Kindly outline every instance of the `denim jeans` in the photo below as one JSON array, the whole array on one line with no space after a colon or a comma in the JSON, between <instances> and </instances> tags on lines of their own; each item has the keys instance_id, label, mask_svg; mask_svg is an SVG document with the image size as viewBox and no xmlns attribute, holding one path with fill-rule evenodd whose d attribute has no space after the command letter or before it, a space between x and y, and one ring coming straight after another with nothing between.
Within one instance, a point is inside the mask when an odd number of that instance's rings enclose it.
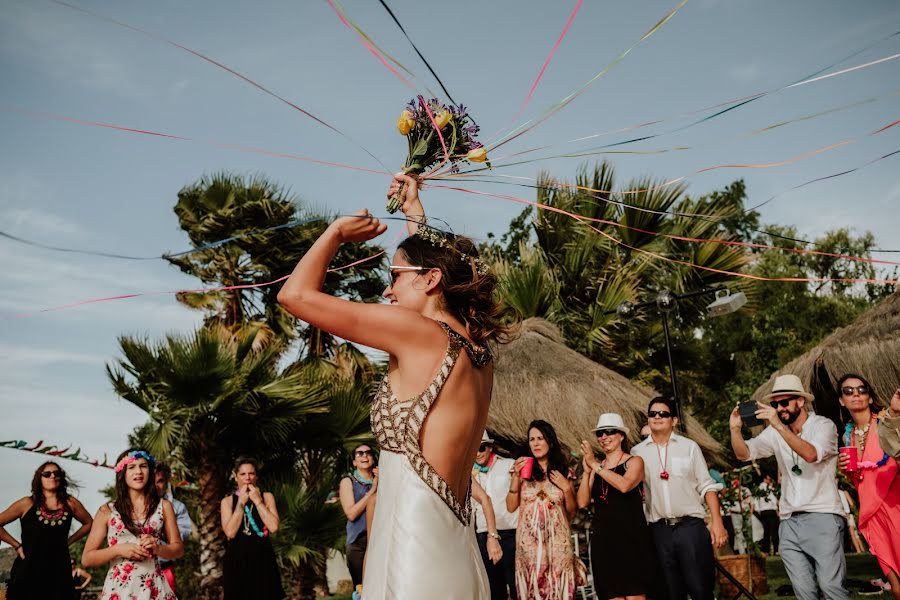
<instances>
[{"instance_id":1,"label":"denim jeans","mask_svg":"<svg viewBox=\"0 0 900 600\"><path fill-rule=\"evenodd\" d=\"M779 528L779 552L791 582L796 597L801 600L817 600L819 589L826 600L850 600L850 593L845 589L846 563L843 548L843 536L847 521L841 516L829 513L795 513L790 517L781 521Z\"/></svg>"}]
</instances>

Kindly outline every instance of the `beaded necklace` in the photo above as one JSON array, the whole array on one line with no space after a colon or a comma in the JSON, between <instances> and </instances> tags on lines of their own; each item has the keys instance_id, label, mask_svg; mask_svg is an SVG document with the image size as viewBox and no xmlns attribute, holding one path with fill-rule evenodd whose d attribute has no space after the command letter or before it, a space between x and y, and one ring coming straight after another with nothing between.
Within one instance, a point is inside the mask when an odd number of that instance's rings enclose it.
<instances>
[{"instance_id":1,"label":"beaded necklace","mask_svg":"<svg viewBox=\"0 0 900 600\"><path fill-rule=\"evenodd\" d=\"M58 509L50 512L45 506L40 506L38 512L38 520L45 525L54 526L61 525L67 518L69 514L63 506Z\"/></svg>"},{"instance_id":2,"label":"beaded necklace","mask_svg":"<svg viewBox=\"0 0 900 600\"><path fill-rule=\"evenodd\" d=\"M665 457L661 454L658 444L655 444L657 451L661 468L660 475L659 473L660 478L664 480L668 480L670 476L666 468L668 456L668 446L671 441L671 437L669 441L665 446Z\"/></svg>"},{"instance_id":3,"label":"beaded necklace","mask_svg":"<svg viewBox=\"0 0 900 600\"><path fill-rule=\"evenodd\" d=\"M262 532L253 517L252 512L249 506L245 505L244 507L243 528L244 535L251 535L250 527L258 537L263 538L268 536L268 529L264 526Z\"/></svg>"},{"instance_id":4,"label":"beaded necklace","mask_svg":"<svg viewBox=\"0 0 900 600\"><path fill-rule=\"evenodd\" d=\"M358 482L362 484L370 487L373 485L374 479L367 479L360 473L358 469L353 469L352 475Z\"/></svg>"},{"instance_id":5,"label":"beaded necklace","mask_svg":"<svg viewBox=\"0 0 900 600\"><path fill-rule=\"evenodd\" d=\"M598 499L606 503L610 486L608 482L607 482L601 476L600 481L600 485L601 493ZM616 464L616 465L611 468L607 467L601 463L604 469L609 470L614 470L621 464L624 457L624 453ZM602 461L606 463L606 460Z\"/></svg>"}]
</instances>

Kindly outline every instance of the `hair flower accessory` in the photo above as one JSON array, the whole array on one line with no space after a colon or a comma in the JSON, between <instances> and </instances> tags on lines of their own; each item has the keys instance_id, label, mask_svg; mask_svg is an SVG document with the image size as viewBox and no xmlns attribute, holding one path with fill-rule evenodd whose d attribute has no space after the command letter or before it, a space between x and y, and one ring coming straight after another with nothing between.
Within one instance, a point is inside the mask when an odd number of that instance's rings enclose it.
<instances>
[{"instance_id":1,"label":"hair flower accessory","mask_svg":"<svg viewBox=\"0 0 900 600\"><path fill-rule=\"evenodd\" d=\"M154 457L146 451L141 450L139 451L134 451L130 452L115 465L115 472L118 473L125 469L129 463L130 464L139 458L143 458L152 465L156 464Z\"/></svg>"}]
</instances>

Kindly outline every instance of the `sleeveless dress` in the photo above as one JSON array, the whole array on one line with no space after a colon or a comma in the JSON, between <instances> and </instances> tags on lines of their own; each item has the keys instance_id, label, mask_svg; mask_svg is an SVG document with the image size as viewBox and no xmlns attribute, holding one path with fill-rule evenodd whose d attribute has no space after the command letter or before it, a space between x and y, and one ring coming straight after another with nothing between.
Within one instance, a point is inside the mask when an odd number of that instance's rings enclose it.
<instances>
[{"instance_id":1,"label":"sleeveless dress","mask_svg":"<svg viewBox=\"0 0 900 600\"><path fill-rule=\"evenodd\" d=\"M135 561L119 557L114 558L107 573L102 593L101 600L177 600L160 568L158 557L154 556L143 560ZM138 544L141 540L125 527L120 514L113 505L109 505L111 512L108 522L107 542L110 547L120 544ZM142 533L152 535L158 539L162 538L163 526L163 506L161 501L153 514L141 528ZM71 587L71 570L69 576L69 584Z\"/></svg>"},{"instance_id":2,"label":"sleeveless dress","mask_svg":"<svg viewBox=\"0 0 900 600\"><path fill-rule=\"evenodd\" d=\"M263 529L265 535L261 537L255 532L249 521L245 516L237 535L226 543L223 584L224 590L224 600L282 600L285 596L281 582L281 578L274 550L267 532ZM250 514L259 529L263 528L263 522L254 504L248 500L246 505L250 510ZM238 495L232 495L232 511L238 510Z\"/></svg>"},{"instance_id":3,"label":"sleeveless dress","mask_svg":"<svg viewBox=\"0 0 900 600\"><path fill-rule=\"evenodd\" d=\"M43 600L70 600L73 596L72 580L68 544L68 538L72 521L72 515L69 507L64 505L62 519L51 519L49 525L44 517L39 518L40 507L34 505L21 518L21 535L22 547L26 557L24 561L17 555L12 568L7 593L8 600L30 600L39 598Z\"/></svg>"},{"instance_id":4,"label":"sleeveless dress","mask_svg":"<svg viewBox=\"0 0 900 600\"><path fill-rule=\"evenodd\" d=\"M877 558L882 571L886 575L892 570L896 573L900 573L900 466L894 458L889 457L884 465L873 469L862 469L854 480L859 495L860 507L858 530L862 533L869 545L871 553ZM877 424L874 418L866 438L865 448L859 461L877 463L885 456L880 441Z\"/></svg>"},{"instance_id":5,"label":"sleeveless dress","mask_svg":"<svg viewBox=\"0 0 900 600\"><path fill-rule=\"evenodd\" d=\"M576 574L569 519L565 511L564 492L546 478L541 481L522 481L518 526L516 534L516 583L519 600L573 600L576 590Z\"/></svg>"},{"instance_id":6,"label":"sleeveless dress","mask_svg":"<svg viewBox=\"0 0 900 600\"><path fill-rule=\"evenodd\" d=\"M488 349L478 349L444 323L438 322L449 337L448 349L435 378L423 393L402 402L392 392L388 375L384 378L371 407L372 428L381 451L379 459L379 484L374 519L369 538L363 587L364 600L397 600L431 598L446 600L489 600L490 594L486 573L476 541L474 527L470 526L471 509L469 492L460 500L422 455L419 438L421 427L457 361L460 351L465 349L475 367L483 367L492 359Z\"/></svg>"},{"instance_id":7,"label":"sleeveless dress","mask_svg":"<svg viewBox=\"0 0 900 600\"><path fill-rule=\"evenodd\" d=\"M354 589L361 584L366 550L368 543L366 524L366 509L354 520L348 520L346 527L346 554L348 570L350 571L351 579ZM371 489L373 483L365 483L359 480L355 471L349 475L352 487L354 502L359 502Z\"/></svg>"},{"instance_id":8,"label":"sleeveless dress","mask_svg":"<svg viewBox=\"0 0 900 600\"><path fill-rule=\"evenodd\" d=\"M645 595L651 592L652 577L659 574L647 563L655 561L655 547L645 518L640 484L627 493L622 493L595 474L591 490L593 516L592 527L591 552L593 567L594 586L597 596L601 599L633 595ZM624 477L629 456L625 462L609 470Z\"/></svg>"}]
</instances>

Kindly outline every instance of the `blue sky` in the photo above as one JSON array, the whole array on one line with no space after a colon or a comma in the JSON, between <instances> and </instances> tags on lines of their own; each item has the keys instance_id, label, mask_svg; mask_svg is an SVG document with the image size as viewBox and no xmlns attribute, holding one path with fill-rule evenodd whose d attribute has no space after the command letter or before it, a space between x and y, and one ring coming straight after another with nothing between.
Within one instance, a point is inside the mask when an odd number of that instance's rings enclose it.
<instances>
[{"instance_id":1,"label":"blue sky","mask_svg":"<svg viewBox=\"0 0 900 600\"><path fill-rule=\"evenodd\" d=\"M212 145L142 136L24 115L17 108L165 132L201 140L227 142L375 169L379 166L358 147L245 83L180 50L45 0L3 0L0 26L0 230L49 244L146 256L188 247L171 210L180 187L214 171L260 172L288 186L311 206L330 211L351 211L365 206L382 215L387 177L229 150ZM900 30L900 6L895 2L691 0L671 21L560 113L507 147L512 151L563 141L684 112L790 83ZM242 72L348 133L394 168L403 164L405 144L393 124L412 92L378 63L323 2L117 2L99 0L79 4L195 48ZM99 304L0 323L0 437L79 445L90 455L116 454L144 415L112 394L103 366L117 356L117 335L129 334L157 338L167 332L188 332L200 317L162 295ZM719 163L779 161L871 132L900 117L900 59L861 71L774 94L707 123L631 147L641 150L691 145L692 150L654 156L612 156L621 182L646 174L667 180ZM487 136L507 124L518 109L576 2L462 0L449 5L393 0L389 3L456 99L468 105ZM39 250L0 239L0 317L115 294L194 288L197 283L161 261L127 262ZM839 225L874 233L882 247L900 247L900 170L895 156L854 174L786 194L763 209L764 222L794 225L811 238ZM673 7L676 0L637 2L585 2L524 114L532 117L587 81ZM900 147L899 127L789 166L762 170L720 170L689 178L689 194L703 194L744 176L752 205L809 179L852 168ZM479 237L504 231L519 205L434 189L423 196L429 213L447 220L456 231ZM347 2L348 12L380 45L438 89L378 2ZM25 494L38 457L2 449L2 506ZM93 512L110 472L69 463L68 470L84 483L84 502ZM870 98L876 101L748 138L741 134L778 122ZM573 177L579 162L562 159L496 171L532 177L543 167L559 177ZM900 52L899 35L835 68L850 67ZM478 189L533 198L533 192L475 183ZM648 131L665 131L687 123L676 118ZM593 144L625 140L623 135L602 137Z\"/></svg>"}]
</instances>

